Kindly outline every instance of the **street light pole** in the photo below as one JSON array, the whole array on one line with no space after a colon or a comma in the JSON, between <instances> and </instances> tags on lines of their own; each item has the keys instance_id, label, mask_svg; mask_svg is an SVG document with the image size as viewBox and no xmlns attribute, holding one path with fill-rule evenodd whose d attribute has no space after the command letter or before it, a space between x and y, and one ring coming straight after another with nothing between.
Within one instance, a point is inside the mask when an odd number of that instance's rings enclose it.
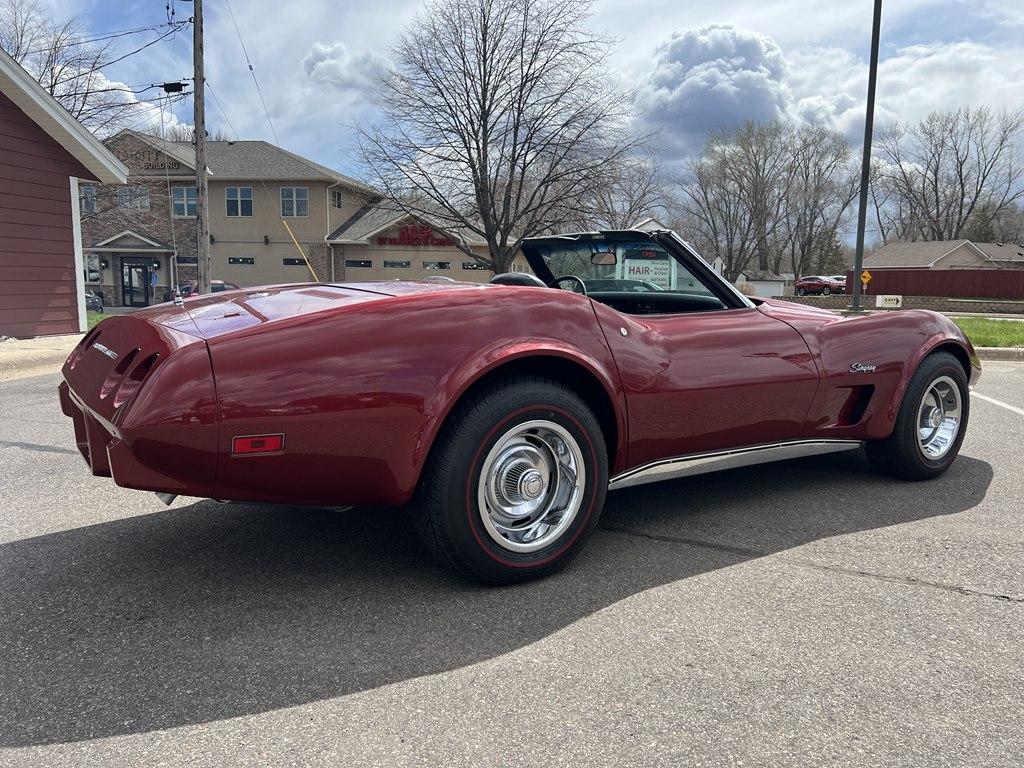
<instances>
[{"instance_id":1,"label":"street light pole","mask_svg":"<svg viewBox=\"0 0 1024 768\"><path fill-rule=\"evenodd\" d=\"M861 312L861 287L860 276L863 266L864 242L868 199L875 96L876 87L882 0L874 0L873 22L863 148L857 234L853 278L853 295L851 308L852 312Z\"/></svg>"}]
</instances>

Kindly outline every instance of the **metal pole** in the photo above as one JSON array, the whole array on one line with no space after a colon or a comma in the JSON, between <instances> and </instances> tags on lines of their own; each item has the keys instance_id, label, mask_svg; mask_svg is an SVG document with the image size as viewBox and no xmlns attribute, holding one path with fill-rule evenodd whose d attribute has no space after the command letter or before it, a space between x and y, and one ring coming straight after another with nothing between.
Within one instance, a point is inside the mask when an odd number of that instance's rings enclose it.
<instances>
[{"instance_id":1,"label":"metal pole","mask_svg":"<svg viewBox=\"0 0 1024 768\"><path fill-rule=\"evenodd\" d=\"M208 202L208 187L206 167L206 134L205 127L203 21L202 0L194 0L193 34L194 86L194 122L196 165L197 237L198 289L200 293L210 293L210 256Z\"/></svg>"},{"instance_id":2,"label":"metal pole","mask_svg":"<svg viewBox=\"0 0 1024 768\"><path fill-rule=\"evenodd\" d=\"M851 310L856 313L862 311L861 302L861 288L860 275L863 268L864 241L868 198L875 95L876 87L882 0L874 0L874 6L871 48L864 136L856 247L853 274L854 280Z\"/></svg>"}]
</instances>

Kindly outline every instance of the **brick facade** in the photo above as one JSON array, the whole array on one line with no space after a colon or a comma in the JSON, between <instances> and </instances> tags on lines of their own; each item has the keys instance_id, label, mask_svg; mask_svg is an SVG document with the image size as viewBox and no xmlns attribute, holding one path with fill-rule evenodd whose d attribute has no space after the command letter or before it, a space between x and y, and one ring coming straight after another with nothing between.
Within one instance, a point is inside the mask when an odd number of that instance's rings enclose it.
<instances>
[{"instance_id":1,"label":"brick facade","mask_svg":"<svg viewBox=\"0 0 1024 768\"><path fill-rule=\"evenodd\" d=\"M925 309L937 311L944 314L971 313L1000 314L1024 314L1024 301L972 299L963 299L923 296L903 296L903 309ZM791 296L775 297L788 301L820 307L825 309L838 310L848 309L852 297L848 295L832 295L830 296ZM875 298L874 293L862 297L862 306L866 309L875 310Z\"/></svg>"}]
</instances>

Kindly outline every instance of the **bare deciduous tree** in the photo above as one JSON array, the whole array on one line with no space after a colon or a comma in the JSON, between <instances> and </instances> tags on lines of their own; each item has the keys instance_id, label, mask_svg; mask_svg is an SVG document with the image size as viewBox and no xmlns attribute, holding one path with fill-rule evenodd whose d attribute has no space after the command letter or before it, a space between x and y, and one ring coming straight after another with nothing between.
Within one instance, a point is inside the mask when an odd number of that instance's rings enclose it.
<instances>
[{"instance_id":1,"label":"bare deciduous tree","mask_svg":"<svg viewBox=\"0 0 1024 768\"><path fill-rule=\"evenodd\" d=\"M609 165L633 152L639 142L627 131L629 99L620 94L605 64L613 41L586 28L592 0L433 0L411 26L401 33L392 52L395 68L382 79L378 101L383 119L360 129L361 157L371 176L403 210L430 221L456 238L473 234L488 243L487 266L497 272L507 270L523 238L572 222L606 184ZM475 257L464 241L461 249Z\"/></svg>"},{"instance_id":2,"label":"bare deciduous tree","mask_svg":"<svg viewBox=\"0 0 1024 768\"><path fill-rule=\"evenodd\" d=\"M789 267L795 276L801 276L808 268L820 273L827 262L826 251L833 252L838 233L859 190L859 179L851 163L852 149L848 141L839 133L823 127L806 127L796 131L788 144L792 178L786 199L780 239L789 257Z\"/></svg>"},{"instance_id":3,"label":"bare deciduous tree","mask_svg":"<svg viewBox=\"0 0 1024 768\"><path fill-rule=\"evenodd\" d=\"M195 135L194 126L186 123L175 123L171 125L166 125L161 129L160 124L150 124L137 129L139 133L164 139L168 141L193 143ZM235 137L220 129L213 129L206 132L208 141L231 141Z\"/></svg>"},{"instance_id":4,"label":"bare deciduous tree","mask_svg":"<svg viewBox=\"0 0 1024 768\"><path fill-rule=\"evenodd\" d=\"M107 78L102 70L117 59L112 52L113 38L94 43L79 18L73 17L62 23L55 23L35 0L4 0L0 5L0 46L30 73L72 116L97 133L108 134L141 121L148 122L157 114L153 104L137 99L133 90ZM175 28L171 28L161 37L173 34Z\"/></svg>"},{"instance_id":5,"label":"bare deciduous tree","mask_svg":"<svg viewBox=\"0 0 1024 768\"><path fill-rule=\"evenodd\" d=\"M580 213L580 227L586 229L630 229L645 218L658 216L666 210L668 198L662 178L664 170L654 157L646 152L635 156L624 157L618 162L610 162L606 170L606 182L599 187L591 200L585 201Z\"/></svg>"},{"instance_id":6,"label":"bare deciduous tree","mask_svg":"<svg viewBox=\"0 0 1024 768\"><path fill-rule=\"evenodd\" d=\"M883 162L876 164L877 175L873 191L876 216L883 239L948 240L961 238L969 224L980 226L1015 207L1024 194L1024 168L1018 143L1024 130L1024 115L1020 112L993 112L987 108L964 107L958 110L935 111L915 126L894 125L882 133L877 144Z\"/></svg>"},{"instance_id":7,"label":"bare deciduous tree","mask_svg":"<svg viewBox=\"0 0 1024 768\"><path fill-rule=\"evenodd\" d=\"M779 234L793 173L789 157L786 126L777 122L762 124L749 123L734 131L712 134L699 155L692 159L681 185L682 193L681 209L692 228L687 234L709 260L721 259L724 265L724 275L732 282L758 257L758 269L768 270L772 245Z\"/></svg>"}]
</instances>

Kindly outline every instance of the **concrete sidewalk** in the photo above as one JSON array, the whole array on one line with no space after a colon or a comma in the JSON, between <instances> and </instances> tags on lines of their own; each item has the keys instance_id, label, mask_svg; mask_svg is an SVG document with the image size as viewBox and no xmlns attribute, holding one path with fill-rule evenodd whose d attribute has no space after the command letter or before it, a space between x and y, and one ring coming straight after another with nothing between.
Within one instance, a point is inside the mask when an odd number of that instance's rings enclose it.
<instances>
[{"instance_id":1,"label":"concrete sidewalk","mask_svg":"<svg viewBox=\"0 0 1024 768\"><path fill-rule=\"evenodd\" d=\"M0 381L52 373L58 371L72 350L82 338L84 334L69 334L67 335L48 336L31 339L5 339L0 342Z\"/></svg>"}]
</instances>

